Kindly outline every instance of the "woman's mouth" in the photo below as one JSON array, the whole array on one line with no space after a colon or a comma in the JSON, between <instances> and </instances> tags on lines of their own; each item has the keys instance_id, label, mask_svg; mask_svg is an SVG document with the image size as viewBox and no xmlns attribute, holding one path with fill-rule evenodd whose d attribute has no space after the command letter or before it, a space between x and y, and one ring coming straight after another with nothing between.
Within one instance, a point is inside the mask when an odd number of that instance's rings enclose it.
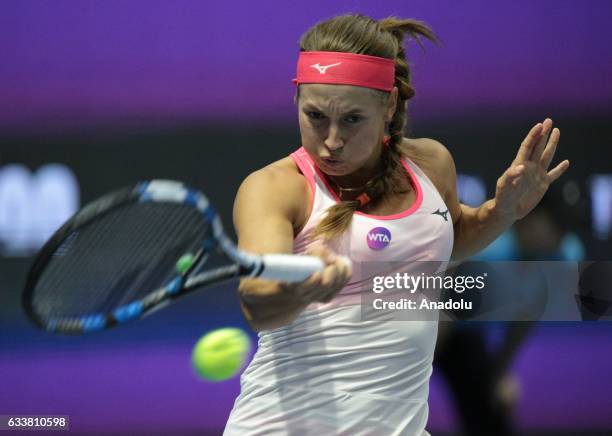
<instances>
[{"instance_id":1,"label":"woman's mouth","mask_svg":"<svg viewBox=\"0 0 612 436\"><path fill-rule=\"evenodd\" d=\"M321 162L326 166L332 168L336 168L342 165L343 163L341 160L332 158L321 158Z\"/></svg>"}]
</instances>

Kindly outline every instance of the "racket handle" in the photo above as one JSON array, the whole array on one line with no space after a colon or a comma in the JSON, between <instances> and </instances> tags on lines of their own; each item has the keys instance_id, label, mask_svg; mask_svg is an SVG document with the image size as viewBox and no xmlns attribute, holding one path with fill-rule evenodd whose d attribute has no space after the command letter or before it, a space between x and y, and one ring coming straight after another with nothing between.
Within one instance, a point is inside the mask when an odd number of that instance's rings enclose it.
<instances>
[{"instance_id":1,"label":"racket handle","mask_svg":"<svg viewBox=\"0 0 612 436\"><path fill-rule=\"evenodd\" d=\"M315 256L292 255L286 254L267 254L262 255L263 269L259 277L267 279L291 282L299 282L304 280L314 273L323 270L325 266L323 260Z\"/></svg>"}]
</instances>

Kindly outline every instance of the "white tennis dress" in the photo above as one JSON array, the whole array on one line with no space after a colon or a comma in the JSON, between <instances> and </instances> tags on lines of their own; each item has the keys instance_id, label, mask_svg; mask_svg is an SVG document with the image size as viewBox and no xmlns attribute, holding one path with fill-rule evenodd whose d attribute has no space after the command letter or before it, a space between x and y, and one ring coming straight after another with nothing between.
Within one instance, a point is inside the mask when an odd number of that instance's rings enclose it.
<instances>
[{"instance_id":1,"label":"white tennis dress","mask_svg":"<svg viewBox=\"0 0 612 436\"><path fill-rule=\"evenodd\" d=\"M224 435L377 435L427 435L429 378L432 372L432 362L437 333L437 321L363 321L359 293L372 292L371 269L378 269L375 274L385 274L390 261L409 262L431 260L449 262L453 244L453 224L446 206L434 185L412 161L404 159L403 163L416 194L416 201L408 210L391 216L375 216L356 212L349 230L332 244L332 249L351 258L353 262L353 275L349 284L329 303L309 305L291 325L259 333L258 349L252 361L241 377L241 392L236 400L225 429ZM295 237L294 253L304 253L311 242L309 236L328 208L339 200L304 149L300 148L291 155L310 184L313 194L312 212L303 230Z\"/></svg>"}]
</instances>

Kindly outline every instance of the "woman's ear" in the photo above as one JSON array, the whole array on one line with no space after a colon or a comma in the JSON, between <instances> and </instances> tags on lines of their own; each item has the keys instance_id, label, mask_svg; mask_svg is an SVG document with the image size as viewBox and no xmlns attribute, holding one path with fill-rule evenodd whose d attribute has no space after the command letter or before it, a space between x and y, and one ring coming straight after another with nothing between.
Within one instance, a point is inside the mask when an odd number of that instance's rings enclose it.
<instances>
[{"instance_id":1,"label":"woman's ear","mask_svg":"<svg viewBox=\"0 0 612 436\"><path fill-rule=\"evenodd\" d=\"M389 123L392 119L397 107L398 92L399 92L397 87L394 87L391 91L387 100L387 104L385 110L385 121Z\"/></svg>"},{"instance_id":2,"label":"woman's ear","mask_svg":"<svg viewBox=\"0 0 612 436\"><path fill-rule=\"evenodd\" d=\"M299 104L298 103L299 95L299 84L296 88L296 92L293 99L295 105Z\"/></svg>"}]
</instances>

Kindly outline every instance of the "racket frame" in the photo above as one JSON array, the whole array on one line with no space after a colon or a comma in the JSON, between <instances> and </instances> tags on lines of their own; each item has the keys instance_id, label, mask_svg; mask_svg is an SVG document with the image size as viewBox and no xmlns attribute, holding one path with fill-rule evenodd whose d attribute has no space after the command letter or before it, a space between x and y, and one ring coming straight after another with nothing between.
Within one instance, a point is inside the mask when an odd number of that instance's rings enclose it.
<instances>
[{"instance_id":1,"label":"racket frame","mask_svg":"<svg viewBox=\"0 0 612 436\"><path fill-rule=\"evenodd\" d=\"M264 268L261 256L246 253L238 249L224 231L220 218L204 194L176 181L166 180L153 180L139 183L134 187L124 188L110 193L84 207L59 228L43 246L36 257L27 277L22 297L22 307L29 318L39 327L52 333L79 334L109 328L142 317L171 300L204 286L243 276L258 277ZM120 208L136 202L152 202L186 204L196 208L202 215L211 229L211 237L202 241L202 248L196 253L192 265L185 271L176 275L164 286L149 293L142 298L123 305L106 314L98 313L73 317L55 317L45 318L34 310L32 302L36 284L53 256L74 232L91 224L100 218ZM215 250L234 263L226 266L195 274L202 265L203 256Z\"/></svg>"}]
</instances>

